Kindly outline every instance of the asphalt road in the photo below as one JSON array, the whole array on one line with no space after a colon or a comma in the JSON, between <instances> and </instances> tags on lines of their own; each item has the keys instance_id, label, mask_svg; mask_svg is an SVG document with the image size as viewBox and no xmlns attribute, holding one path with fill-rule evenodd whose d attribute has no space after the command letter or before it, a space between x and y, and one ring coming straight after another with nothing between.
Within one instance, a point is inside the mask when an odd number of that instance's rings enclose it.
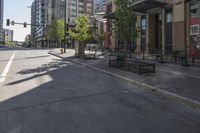
<instances>
[{"instance_id":1,"label":"asphalt road","mask_svg":"<svg viewBox=\"0 0 200 133\"><path fill-rule=\"evenodd\" d=\"M2 81L0 83L0 133L200 133L200 111L198 110L178 102L154 94L148 91L100 72L88 68L72 62L62 60L58 58L48 54L48 50L13 49L6 50L0 50L0 73ZM3 72L5 76L1 76Z\"/></svg>"}]
</instances>

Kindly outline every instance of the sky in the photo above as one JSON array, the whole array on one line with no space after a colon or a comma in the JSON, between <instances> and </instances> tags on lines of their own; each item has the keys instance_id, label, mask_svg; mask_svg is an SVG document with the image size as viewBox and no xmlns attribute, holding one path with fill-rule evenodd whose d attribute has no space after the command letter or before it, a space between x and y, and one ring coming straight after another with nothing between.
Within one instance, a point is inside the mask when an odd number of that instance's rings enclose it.
<instances>
[{"instance_id":1,"label":"sky","mask_svg":"<svg viewBox=\"0 0 200 133\"><path fill-rule=\"evenodd\" d=\"M31 8L27 8L30 7L33 0L4 0L4 28L5 28L9 29L14 30L14 41L24 41L26 35L30 34L30 26L27 26L27 28L24 28L23 25L18 25L10 26L6 26L6 19L10 19L11 21L20 22L18 23L23 23L25 22L30 23L31 19Z\"/></svg>"}]
</instances>

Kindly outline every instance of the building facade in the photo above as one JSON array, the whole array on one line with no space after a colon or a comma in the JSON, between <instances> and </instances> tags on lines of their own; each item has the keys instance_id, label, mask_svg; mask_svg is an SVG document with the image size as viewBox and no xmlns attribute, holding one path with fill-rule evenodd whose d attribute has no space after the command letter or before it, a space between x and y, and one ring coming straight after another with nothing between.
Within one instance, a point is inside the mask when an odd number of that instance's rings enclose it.
<instances>
[{"instance_id":1,"label":"building facade","mask_svg":"<svg viewBox=\"0 0 200 133\"><path fill-rule=\"evenodd\" d=\"M36 44L41 46L44 47L44 43L43 43L46 37L46 33L45 28L46 30L46 25L49 24L48 19L48 10L49 12L48 7L49 1L47 0L34 0L34 1L31 6L31 30L32 44Z\"/></svg>"},{"instance_id":2,"label":"building facade","mask_svg":"<svg viewBox=\"0 0 200 133\"><path fill-rule=\"evenodd\" d=\"M200 1L198 0L191 0L189 3L189 12L191 13L187 15L189 15L189 19L188 23L189 23L190 35L189 33L190 40L189 44L190 52L192 56L198 56L199 58L200 54L200 34L199 36L200 32Z\"/></svg>"},{"instance_id":3,"label":"building facade","mask_svg":"<svg viewBox=\"0 0 200 133\"><path fill-rule=\"evenodd\" d=\"M185 56L200 56L200 28L200 1L198 0L152 0L133 0L131 6L136 14L136 20L135 24L138 30L138 37L134 38L134 42L129 44L128 48L133 48L135 51L140 52L145 51L146 54L151 54L153 51L158 50L163 51L163 53L167 53L169 51L178 51L182 52ZM118 40L116 39L110 41L109 44L112 49L118 48ZM114 36L113 34L110 38ZM111 10L114 12L114 9Z\"/></svg>"},{"instance_id":4,"label":"building facade","mask_svg":"<svg viewBox=\"0 0 200 133\"><path fill-rule=\"evenodd\" d=\"M31 6L31 25L32 23L31 28L31 35L33 39L34 37L34 40L32 40L33 44L37 43L36 42L36 26L35 26L37 22L36 17L36 2L34 1Z\"/></svg>"},{"instance_id":5,"label":"building facade","mask_svg":"<svg viewBox=\"0 0 200 133\"><path fill-rule=\"evenodd\" d=\"M5 29L3 29L3 44L6 45L10 43L11 42L13 42L13 37L14 33L13 30Z\"/></svg>"},{"instance_id":6,"label":"building facade","mask_svg":"<svg viewBox=\"0 0 200 133\"><path fill-rule=\"evenodd\" d=\"M0 43L3 42L3 18L4 4L4 0L0 0Z\"/></svg>"},{"instance_id":7,"label":"building facade","mask_svg":"<svg viewBox=\"0 0 200 133\"><path fill-rule=\"evenodd\" d=\"M105 12L106 10L106 2L108 1L104 0L95 0L94 3L94 12L96 13L101 12Z\"/></svg>"}]
</instances>

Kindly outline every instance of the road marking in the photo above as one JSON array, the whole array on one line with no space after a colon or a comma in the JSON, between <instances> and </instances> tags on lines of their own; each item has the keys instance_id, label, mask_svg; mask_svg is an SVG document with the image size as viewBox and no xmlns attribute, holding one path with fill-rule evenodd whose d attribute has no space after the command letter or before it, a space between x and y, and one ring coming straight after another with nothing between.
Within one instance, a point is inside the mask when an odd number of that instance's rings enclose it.
<instances>
[{"instance_id":1,"label":"road marking","mask_svg":"<svg viewBox=\"0 0 200 133\"><path fill-rule=\"evenodd\" d=\"M0 83L5 81L5 79L7 75L7 73L8 73L11 66L13 60L15 56L15 54L14 52L10 59L8 63L4 69L0 77Z\"/></svg>"}]
</instances>

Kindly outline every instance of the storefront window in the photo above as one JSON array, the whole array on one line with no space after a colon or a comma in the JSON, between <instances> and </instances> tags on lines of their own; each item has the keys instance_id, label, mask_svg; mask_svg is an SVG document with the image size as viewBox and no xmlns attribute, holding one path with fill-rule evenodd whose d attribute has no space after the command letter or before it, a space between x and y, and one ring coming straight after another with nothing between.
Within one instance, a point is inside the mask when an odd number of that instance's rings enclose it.
<instances>
[{"instance_id":1,"label":"storefront window","mask_svg":"<svg viewBox=\"0 0 200 133\"><path fill-rule=\"evenodd\" d=\"M165 50L170 51L172 51L173 47L172 45L173 41L172 35L173 33L173 27L172 29L173 25L173 14L172 10L166 10L166 23L165 27L166 25L165 38Z\"/></svg>"},{"instance_id":2,"label":"storefront window","mask_svg":"<svg viewBox=\"0 0 200 133\"><path fill-rule=\"evenodd\" d=\"M190 17L191 15L190 22L190 31L191 41L190 50L191 56L195 57L196 56L200 56L200 38L199 40L200 36L200 1L198 0L191 0L190 3Z\"/></svg>"},{"instance_id":3,"label":"storefront window","mask_svg":"<svg viewBox=\"0 0 200 133\"><path fill-rule=\"evenodd\" d=\"M173 21L173 17L172 13L168 13L166 16L166 21L167 23L171 23Z\"/></svg>"},{"instance_id":4,"label":"storefront window","mask_svg":"<svg viewBox=\"0 0 200 133\"><path fill-rule=\"evenodd\" d=\"M142 28L141 26L142 30L146 30L146 18L143 18L141 22Z\"/></svg>"},{"instance_id":5,"label":"storefront window","mask_svg":"<svg viewBox=\"0 0 200 133\"><path fill-rule=\"evenodd\" d=\"M141 21L141 50L144 51L145 50L146 36L146 25L147 27L146 22L147 24L146 20L146 16L142 16Z\"/></svg>"}]
</instances>

